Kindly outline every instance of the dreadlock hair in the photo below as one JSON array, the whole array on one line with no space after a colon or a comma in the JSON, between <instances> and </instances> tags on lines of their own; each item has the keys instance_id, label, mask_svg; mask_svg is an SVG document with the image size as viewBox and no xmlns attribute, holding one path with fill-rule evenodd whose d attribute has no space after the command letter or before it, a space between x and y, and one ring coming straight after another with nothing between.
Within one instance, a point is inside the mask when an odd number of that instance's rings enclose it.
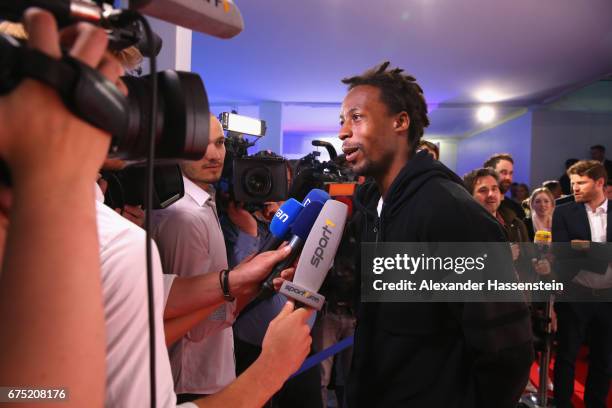
<instances>
[{"instance_id":1,"label":"dreadlock hair","mask_svg":"<svg viewBox=\"0 0 612 408\"><path fill-rule=\"evenodd\" d=\"M416 83L416 79L412 75L402 74L403 69L397 68L387 70L390 64L388 60L373 68L358 76L349 77L342 79L342 83L348 85L349 91L358 86L363 85L369 85L378 88L380 92L381 101L384 103L391 114L396 114L404 111L408 114L410 121L408 132L408 141L412 147L411 151L414 152L424 132L424 128L430 124L427 114L428 111L422 88Z\"/></svg>"}]
</instances>

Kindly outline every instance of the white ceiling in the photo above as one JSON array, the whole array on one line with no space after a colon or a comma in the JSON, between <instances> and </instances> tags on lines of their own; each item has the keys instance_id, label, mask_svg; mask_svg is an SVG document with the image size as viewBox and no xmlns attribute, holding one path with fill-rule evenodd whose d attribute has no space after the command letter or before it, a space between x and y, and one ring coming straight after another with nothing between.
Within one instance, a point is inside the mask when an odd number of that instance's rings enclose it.
<instances>
[{"instance_id":1,"label":"white ceiling","mask_svg":"<svg viewBox=\"0 0 612 408\"><path fill-rule=\"evenodd\" d=\"M612 0L325 0L289 1L269 0L247 1L236 0L244 18L245 30L234 39L222 40L195 33L193 39L192 68L204 78L211 101L217 103L276 101L311 107L310 115L287 113L283 118L284 127L291 129L303 128L326 130L337 126L337 107L345 94L345 86L340 83L341 78L353 75L386 60L414 75L422 86L431 111L432 126L427 133L444 137L467 135L480 125L474 120L474 109L480 102L493 102L505 107L498 115L514 114L517 109L549 102L612 72Z\"/></svg>"}]
</instances>

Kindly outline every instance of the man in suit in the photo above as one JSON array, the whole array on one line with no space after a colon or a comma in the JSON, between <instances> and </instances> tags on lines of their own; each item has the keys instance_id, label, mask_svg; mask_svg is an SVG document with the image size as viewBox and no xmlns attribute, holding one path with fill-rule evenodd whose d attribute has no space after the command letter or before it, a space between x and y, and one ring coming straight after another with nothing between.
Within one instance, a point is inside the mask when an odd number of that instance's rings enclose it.
<instances>
[{"instance_id":1,"label":"man in suit","mask_svg":"<svg viewBox=\"0 0 612 408\"><path fill-rule=\"evenodd\" d=\"M612 240L612 218L605 192L607 173L601 161L578 161L568 171L576 201L557 207L553 216L552 235L554 242L570 242L570 245L556 247L556 273L565 283L565 291L555 306L558 319L557 341L558 347L554 370L555 398L557 408L571 407L571 397L573 393L575 360L581 345L586 338L589 348L589 370L587 378L584 401L587 408L605 408L612 370L612 303L603 301L609 299L612 286L612 266L609 247L606 243Z\"/></svg>"}]
</instances>

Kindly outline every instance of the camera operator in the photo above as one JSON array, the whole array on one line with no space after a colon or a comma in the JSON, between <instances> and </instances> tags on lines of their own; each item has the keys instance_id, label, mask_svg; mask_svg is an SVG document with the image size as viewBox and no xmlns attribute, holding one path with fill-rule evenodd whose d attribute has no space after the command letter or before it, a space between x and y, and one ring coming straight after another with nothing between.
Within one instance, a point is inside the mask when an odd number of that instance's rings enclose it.
<instances>
[{"instance_id":1,"label":"camera operator","mask_svg":"<svg viewBox=\"0 0 612 408\"><path fill-rule=\"evenodd\" d=\"M35 384L43 378L69 386L70 404L83 406L149 406L148 377L148 337L141 334L147 330L147 299L145 288L144 231L103 205L101 190L96 185L98 233L99 248L87 248L89 226L95 241L95 224L92 203L92 183L108 148L109 137L68 115L61 102L45 87L31 81L26 81L12 93L1 100L6 135L20 134L17 143L7 137L0 149L14 174L15 195L8 242L7 260L2 283L2 303L3 323L8 317L9 306L19 311L22 324L32 323L40 328L24 335L24 328L11 319L3 326L11 328L11 335L3 336L3 349L8 353L4 385L17 380L19 384ZM196 402L198 406L258 406L267 400L304 359L310 344L309 328L304 322L312 312L306 310L292 311L293 305L288 303L272 324L264 342L264 353L243 376L213 398ZM88 25L79 25L68 30L68 34L77 39L72 51L74 56L98 68L115 82L123 70L111 55L97 56L106 49L104 33ZM157 342L157 400L161 407L175 406L168 356L162 341ZM31 43L44 44L55 55L60 56L58 45L51 47L44 39L57 43L57 32L50 14L34 12L39 25L33 24ZM284 254L280 251L265 254L237 269L237 276L265 275ZM154 245L153 259L157 338L162 339L162 290L160 261ZM29 276L27 291L17 286L13 264L18 264L20 277ZM31 125L23 135L10 127L15 117ZM38 116L16 103L15 94L21 99L27 95ZM56 152L61 161L50 163L37 152ZM4 188L1 195L4 209L10 206L11 192ZM89 269L101 274L103 283L82 272ZM32 257L29 250L41 248L43 257ZM68 223L62 217L67 208L74 210ZM36 297L45 298L44 311L37 307ZM43 199L46 207L33 207L24 197L38 204ZM204 302L215 303L216 297L212 290ZM104 368L104 331L106 331L106 378ZM104 304L105 330L102 325L102 309L95 310ZM36 140L43 133L59 136ZM45 338L44 347L32 341ZM247 278L233 286L243 288ZM94 143L83 134L95 136ZM218 298L222 299L221 289L217 286ZM42 242L50 237L53 243ZM68 356L75 353L75 362ZM56 324L50 330L49 322Z\"/></svg>"},{"instance_id":2,"label":"camera operator","mask_svg":"<svg viewBox=\"0 0 612 408\"><path fill-rule=\"evenodd\" d=\"M141 205L136 205L124 204L122 208L114 208L115 211L122 216L142 228L144 227L145 219L145 213ZM119 171L125 168L126 164L125 161L117 159L107 158L102 166L102 170ZM108 183L104 178L100 177L98 180L98 184L101 188L102 194L106 194ZM123 60L122 65L127 68L133 66L134 62L130 63L126 61L127 57L124 57L123 53L118 55L120 60Z\"/></svg>"},{"instance_id":3,"label":"camera operator","mask_svg":"<svg viewBox=\"0 0 612 408\"><path fill-rule=\"evenodd\" d=\"M217 203L220 209L220 222L226 246L229 265L234 266L250 255L259 252L270 233L269 226L275 214L283 203L283 201L270 201L247 206L243 203L232 201L230 192L218 194ZM282 159L282 157L270 151L261 151L251 156L259 158L271 158ZM287 187L291 186L292 174L290 165L286 162Z\"/></svg>"},{"instance_id":4,"label":"camera operator","mask_svg":"<svg viewBox=\"0 0 612 408\"><path fill-rule=\"evenodd\" d=\"M65 387L70 396L63 406L101 406L104 399L104 326L100 277L100 262L92 186L110 143L109 135L85 123L69 113L56 93L50 88L35 80L25 79L10 93L0 98L0 153L10 169L13 186L7 187L8 175L4 178L0 196L2 219L0 231L3 263L0 287L0 324L3 328L0 344L2 366L0 381L3 386ZM59 33L53 18L48 12L32 9L25 13L24 22L30 37L27 45L57 59L61 58L60 41L73 43L68 52L71 56L94 68L114 82L121 73L121 67L105 55L106 37L103 30L82 23Z\"/></svg>"},{"instance_id":5,"label":"camera operator","mask_svg":"<svg viewBox=\"0 0 612 408\"><path fill-rule=\"evenodd\" d=\"M283 202L268 202L249 205L231 200L228 194L217 200L220 210L220 220L225 242L230 267L238 263L261 250L270 234L270 223ZM265 332L271 321L279 312L287 300L284 295L276 294L269 299L265 300L241 314L233 325L235 351L236 373L239 375L253 363L262 352L262 342ZM316 366L285 382L282 389L268 402L267 407L315 408L323 406L319 390L320 375ZM252 156L260 158L283 158L271 151L261 151ZM290 166L286 163L287 185L291 184L292 174ZM309 327L314 325L315 315L308 320Z\"/></svg>"}]
</instances>

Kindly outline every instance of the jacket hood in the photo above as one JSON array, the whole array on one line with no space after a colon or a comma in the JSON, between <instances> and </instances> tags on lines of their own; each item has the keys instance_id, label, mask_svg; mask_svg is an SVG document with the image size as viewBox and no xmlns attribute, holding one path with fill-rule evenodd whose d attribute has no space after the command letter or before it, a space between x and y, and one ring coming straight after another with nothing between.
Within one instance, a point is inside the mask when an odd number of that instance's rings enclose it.
<instances>
[{"instance_id":1,"label":"jacket hood","mask_svg":"<svg viewBox=\"0 0 612 408\"><path fill-rule=\"evenodd\" d=\"M456 183L465 188L461 178L439 161L434 160L428 152L422 151L414 155L404 167L392 183L384 200L385 206L385 214L392 216L396 213L403 203L413 195L429 181L435 178L444 178ZM376 207L380 198L380 193L375 182L372 181L365 184L358 190L355 201L355 205L371 216L377 216Z\"/></svg>"}]
</instances>

